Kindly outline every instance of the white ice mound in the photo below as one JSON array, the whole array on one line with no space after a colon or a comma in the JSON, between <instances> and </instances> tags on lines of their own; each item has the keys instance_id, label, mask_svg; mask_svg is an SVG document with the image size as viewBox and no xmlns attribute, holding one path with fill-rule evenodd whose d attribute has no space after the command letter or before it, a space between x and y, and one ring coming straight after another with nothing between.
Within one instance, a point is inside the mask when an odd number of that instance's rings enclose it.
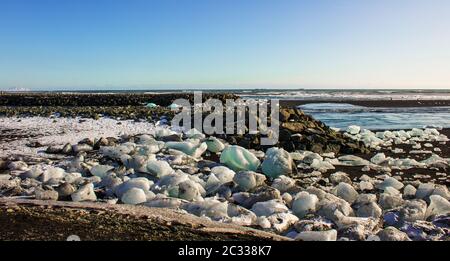
<instances>
[{"instance_id":1,"label":"white ice mound","mask_svg":"<svg viewBox=\"0 0 450 261\"><path fill-rule=\"evenodd\" d=\"M304 231L298 234L295 240L306 241L336 241L337 239L337 231L333 229L332 230L324 231Z\"/></svg>"},{"instance_id":2,"label":"white ice mound","mask_svg":"<svg viewBox=\"0 0 450 261\"><path fill-rule=\"evenodd\" d=\"M353 187L353 186L347 183L342 182L338 184L333 191L334 194L340 198L341 198L350 203L351 204L356 201L357 197L358 197L358 193Z\"/></svg>"},{"instance_id":3,"label":"white ice mound","mask_svg":"<svg viewBox=\"0 0 450 261\"><path fill-rule=\"evenodd\" d=\"M278 201L279 200L273 199L275 200L271 200L262 202L258 202L253 205L251 209L251 211L255 213L258 216L269 216L276 213L281 213L288 212L288 208L283 204Z\"/></svg>"},{"instance_id":4,"label":"white ice mound","mask_svg":"<svg viewBox=\"0 0 450 261\"><path fill-rule=\"evenodd\" d=\"M259 168L260 162L256 156L244 148L239 146L234 145L227 147L223 150L220 158L220 162L230 168L236 171L246 170L255 171Z\"/></svg>"},{"instance_id":5,"label":"white ice mound","mask_svg":"<svg viewBox=\"0 0 450 261\"><path fill-rule=\"evenodd\" d=\"M147 171L152 174L158 177L162 177L166 175L168 175L174 172L174 171L168 162L159 160L152 160L147 162Z\"/></svg>"},{"instance_id":6,"label":"white ice mound","mask_svg":"<svg viewBox=\"0 0 450 261\"><path fill-rule=\"evenodd\" d=\"M263 184L266 179L267 178L263 175L252 171L243 171L239 172L234 176L233 181L238 185L238 189L241 191L248 191L254 188Z\"/></svg>"},{"instance_id":7,"label":"white ice mound","mask_svg":"<svg viewBox=\"0 0 450 261\"><path fill-rule=\"evenodd\" d=\"M138 188L131 188L122 195L121 200L122 202L126 204L130 204L134 205L139 204L145 202L147 200L145 192L142 189Z\"/></svg>"},{"instance_id":8,"label":"white ice mound","mask_svg":"<svg viewBox=\"0 0 450 261\"><path fill-rule=\"evenodd\" d=\"M123 194L124 194L129 190L132 188L139 188L145 191L149 191L150 187L152 184L147 178L141 177L139 178L134 178L127 181L115 187L114 191L116 195L118 198L122 198Z\"/></svg>"},{"instance_id":9,"label":"white ice mound","mask_svg":"<svg viewBox=\"0 0 450 261\"><path fill-rule=\"evenodd\" d=\"M273 180L273 182L271 186L272 187L280 191L280 193L282 193L286 192L294 187L295 187L295 180L289 177L282 175Z\"/></svg>"},{"instance_id":10,"label":"white ice mound","mask_svg":"<svg viewBox=\"0 0 450 261\"><path fill-rule=\"evenodd\" d=\"M295 197L292 203L292 210L300 219L309 213L314 213L316 210L317 205L319 201L317 196L313 194L309 194L308 192L304 191L303 192L299 192Z\"/></svg>"},{"instance_id":11,"label":"white ice mound","mask_svg":"<svg viewBox=\"0 0 450 261\"><path fill-rule=\"evenodd\" d=\"M360 126L352 125L348 127L346 131L347 132L350 134L355 135L360 133L361 129L361 127Z\"/></svg>"},{"instance_id":12,"label":"white ice mound","mask_svg":"<svg viewBox=\"0 0 450 261\"><path fill-rule=\"evenodd\" d=\"M44 172L40 177L41 181L45 183L53 179L54 180L58 180L63 179L65 174L65 170L61 168L55 167L49 167L48 169L44 171Z\"/></svg>"},{"instance_id":13,"label":"white ice mound","mask_svg":"<svg viewBox=\"0 0 450 261\"><path fill-rule=\"evenodd\" d=\"M372 157L370 161L373 163L378 165L386 161L387 159L384 153L379 153L377 154L373 157Z\"/></svg>"},{"instance_id":14,"label":"white ice mound","mask_svg":"<svg viewBox=\"0 0 450 261\"><path fill-rule=\"evenodd\" d=\"M97 199L96 195L94 191L94 185L91 183L89 183L81 187L75 192L71 195L72 201L76 202L87 201L96 201Z\"/></svg>"},{"instance_id":15,"label":"white ice mound","mask_svg":"<svg viewBox=\"0 0 450 261\"><path fill-rule=\"evenodd\" d=\"M178 135L178 133L166 128L162 128L157 130L156 129L155 135L157 138L161 138L173 135Z\"/></svg>"},{"instance_id":16,"label":"white ice mound","mask_svg":"<svg viewBox=\"0 0 450 261\"><path fill-rule=\"evenodd\" d=\"M396 189L399 190L404 187L404 184L399 181L396 179L392 177L387 177L383 182L376 186L381 190L385 190L387 187L391 187Z\"/></svg>"},{"instance_id":17,"label":"white ice mound","mask_svg":"<svg viewBox=\"0 0 450 261\"><path fill-rule=\"evenodd\" d=\"M210 151L214 153L221 152L223 149L224 151L225 146L221 141L214 137L210 137L205 141L207 145L207 149Z\"/></svg>"},{"instance_id":18,"label":"white ice mound","mask_svg":"<svg viewBox=\"0 0 450 261\"><path fill-rule=\"evenodd\" d=\"M107 175L108 172L114 169L114 167L113 166L105 165L94 165L90 170L91 174L98 177L103 178Z\"/></svg>"},{"instance_id":19,"label":"white ice mound","mask_svg":"<svg viewBox=\"0 0 450 261\"><path fill-rule=\"evenodd\" d=\"M346 155L338 158L340 162L339 165L350 166L369 166L370 164L370 162L360 157L352 155Z\"/></svg>"},{"instance_id":20,"label":"white ice mound","mask_svg":"<svg viewBox=\"0 0 450 261\"><path fill-rule=\"evenodd\" d=\"M227 183L233 181L233 179L236 173L232 170L224 166L217 166L211 169L211 173L219 180L221 184Z\"/></svg>"},{"instance_id":21,"label":"white ice mound","mask_svg":"<svg viewBox=\"0 0 450 261\"><path fill-rule=\"evenodd\" d=\"M183 141L185 142L167 142L165 145L167 148L182 151L182 152L195 158L199 158L207 149L207 144L205 143L196 143L188 141Z\"/></svg>"},{"instance_id":22,"label":"white ice mound","mask_svg":"<svg viewBox=\"0 0 450 261\"><path fill-rule=\"evenodd\" d=\"M271 147L273 148L268 149L266 153L266 158L261 166L264 174L269 177L274 178L283 175L289 176L292 172L292 160L291 156L288 152L281 148Z\"/></svg>"},{"instance_id":23,"label":"white ice mound","mask_svg":"<svg viewBox=\"0 0 450 261\"><path fill-rule=\"evenodd\" d=\"M190 131L185 132L186 137L188 138L197 139L201 139L205 138L205 135L196 129L194 128L192 129L188 130Z\"/></svg>"},{"instance_id":24,"label":"white ice mound","mask_svg":"<svg viewBox=\"0 0 450 261\"><path fill-rule=\"evenodd\" d=\"M438 195L431 195L430 198L430 203L427 209L426 214L427 217L434 215L435 216L441 215L450 214L450 202L444 198Z\"/></svg>"},{"instance_id":25,"label":"white ice mound","mask_svg":"<svg viewBox=\"0 0 450 261\"><path fill-rule=\"evenodd\" d=\"M213 198L207 198L203 201L199 202L191 202L183 205L182 208L188 212L195 215L200 217L205 216L210 218L213 220L222 220L228 218L228 202L222 202L217 200Z\"/></svg>"}]
</instances>

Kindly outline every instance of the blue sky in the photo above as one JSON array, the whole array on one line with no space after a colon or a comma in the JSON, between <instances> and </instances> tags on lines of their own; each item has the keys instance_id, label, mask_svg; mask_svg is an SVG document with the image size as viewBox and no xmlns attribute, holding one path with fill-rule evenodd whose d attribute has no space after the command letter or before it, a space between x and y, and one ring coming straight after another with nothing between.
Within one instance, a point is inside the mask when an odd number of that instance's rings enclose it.
<instances>
[{"instance_id":1,"label":"blue sky","mask_svg":"<svg viewBox=\"0 0 450 261\"><path fill-rule=\"evenodd\" d=\"M450 88L450 0L240 0L10 0L0 0L0 89L19 87L34 89L51 89L204 88L419 88Z\"/></svg>"}]
</instances>

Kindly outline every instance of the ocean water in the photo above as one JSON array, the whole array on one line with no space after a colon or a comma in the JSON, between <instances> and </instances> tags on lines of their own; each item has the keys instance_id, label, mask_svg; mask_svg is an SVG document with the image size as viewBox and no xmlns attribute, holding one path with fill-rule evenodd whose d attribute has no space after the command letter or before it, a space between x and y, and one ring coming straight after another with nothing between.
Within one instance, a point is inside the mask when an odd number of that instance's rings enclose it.
<instances>
[{"instance_id":1,"label":"ocean water","mask_svg":"<svg viewBox=\"0 0 450 261\"><path fill-rule=\"evenodd\" d=\"M358 106L347 104L321 103L316 103L299 106L306 113L323 122L331 127L341 128L345 128L351 125L358 125L364 128L372 130L395 129L405 129L429 127L450 128L450 107L423 107L401 108L374 108Z\"/></svg>"},{"instance_id":2,"label":"ocean water","mask_svg":"<svg viewBox=\"0 0 450 261\"><path fill-rule=\"evenodd\" d=\"M406 108L375 108L356 106L348 104L337 104L328 102L335 100L450 100L450 90L396 90L338 89L282 89L213 89L165 89L159 90L142 88L137 90L92 90L88 91L84 90L77 91L71 90L61 90L56 92L71 93L166 93L179 92L190 93L197 91L220 93L234 93L245 99L251 98L256 99L304 100L317 101L317 103L300 106L305 112L322 121L332 127L341 128L345 128L351 125L358 125L371 130L392 129L399 129L422 128L428 126L450 128L450 107L428 107Z\"/></svg>"}]
</instances>

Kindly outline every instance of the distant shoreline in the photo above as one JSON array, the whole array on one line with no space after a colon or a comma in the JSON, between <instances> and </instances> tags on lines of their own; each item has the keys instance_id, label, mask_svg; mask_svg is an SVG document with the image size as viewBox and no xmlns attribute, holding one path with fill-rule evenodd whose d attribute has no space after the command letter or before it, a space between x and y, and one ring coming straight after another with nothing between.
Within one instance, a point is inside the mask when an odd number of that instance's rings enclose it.
<instances>
[{"instance_id":1,"label":"distant shoreline","mask_svg":"<svg viewBox=\"0 0 450 261\"><path fill-rule=\"evenodd\" d=\"M280 100L280 105L288 107L294 107L302 105L310 104L315 103L330 103L349 104L357 106L370 107L386 107L390 108L401 107L445 107L450 106L450 100L399 100L401 99L393 100L359 100L353 99L331 100L320 100L316 99L314 100Z\"/></svg>"},{"instance_id":2,"label":"distant shoreline","mask_svg":"<svg viewBox=\"0 0 450 261\"><path fill-rule=\"evenodd\" d=\"M172 101L178 98L186 98L191 100L193 96L191 92L169 92L160 93L135 93L131 92L109 93L91 93L87 92L83 93L72 92L68 93L52 92L0 92L0 106L140 106L147 103L152 102L162 106L166 106L170 105ZM331 103L350 104L358 106L371 107L386 107L390 108L401 107L446 107L450 106L450 99L414 99L400 98L396 97L391 99L379 98L381 99L367 98L339 98L334 99L322 98L306 98L299 99L279 99L281 106L292 107L314 103ZM250 98L241 92L226 92L220 93L212 91L203 92L203 99L214 98L223 100L227 99ZM253 98L257 99L266 95L262 94Z\"/></svg>"}]
</instances>

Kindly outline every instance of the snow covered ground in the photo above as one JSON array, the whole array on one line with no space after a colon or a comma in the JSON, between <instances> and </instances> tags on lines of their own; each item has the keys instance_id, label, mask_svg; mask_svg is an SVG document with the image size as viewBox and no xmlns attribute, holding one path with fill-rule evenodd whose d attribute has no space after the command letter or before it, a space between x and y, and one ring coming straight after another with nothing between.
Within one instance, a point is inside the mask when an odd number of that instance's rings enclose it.
<instances>
[{"instance_id":1,"label":"snow covered ground","mask_svg":"<svg viewBox=\"0 0 450 261\"><path fill-rule=\"evenodd\" d=\"M30 155L34 156L38 155L44 157L49 156L41 152L51 145L63 145L67 143L75 144L79 141L85 138L112 137L118 137L124 134L132 135L139 134L150 134L154 133L155 129L160 128L149 122L121 121L108 118L95 119L67 118L31 117L27 118L6 117L0 117L0 153L2 157L14 155ZM26 145L34 142L39 142L42 146L33 148Z\"/></svg>"}]
</instances>

